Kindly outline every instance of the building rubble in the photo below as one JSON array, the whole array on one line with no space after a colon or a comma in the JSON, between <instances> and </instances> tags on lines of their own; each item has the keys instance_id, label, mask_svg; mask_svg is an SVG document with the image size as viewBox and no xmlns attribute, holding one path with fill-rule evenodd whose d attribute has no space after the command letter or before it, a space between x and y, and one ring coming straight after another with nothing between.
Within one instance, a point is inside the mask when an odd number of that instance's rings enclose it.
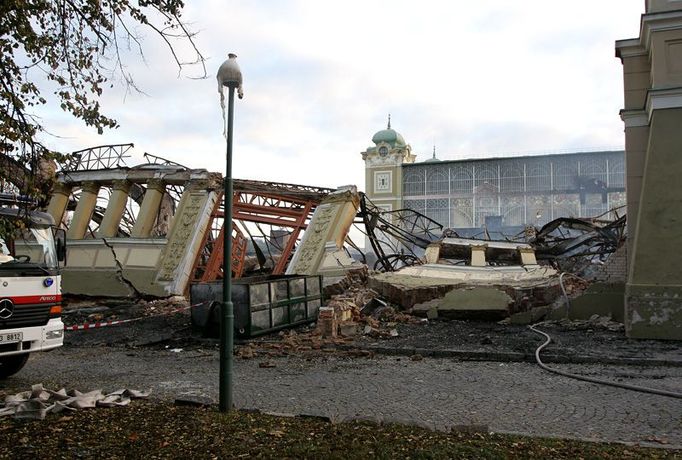
<instances>
[{"instance_id":1,"label":"building rubble","mask_svg":"<svg viewBox=\"0 0 682 460\"><path fill-rule=\"evenodd\" d=\"M249 293L266 281L274 289L294 283L293 277L320 277L325 296L308 306L298 314L277 300L269 301L270 324L253 328L254 335L315 321L319 335L332 339L364 333L378 337L390 337L394 330L376 324L376 316L406 319L405 313L424 318L478 319L497 320L509 317L537 319L551 310L567 313L566 304L579 293L601 296L613 294L610 284L599 278L610 255L624 247L625 216L609 222L595 219L559 218L538 229L530 228L503 241L460 238L456 232L411 209L384 209L374 204L353 185L332 189L298 185L236 180L233 219L233 276ZM66 226L69 237L69 262L64 272L64 291L71 294L153 299L188 294L196 285L221 284L223 227L222 191L220 175L193 169L147 154L148 164L128 168L123 160L132 145L98 147L81 152L81 159L60 173L47 210ZM366 237L365 253L349 237L354 226ZM215 301L221 301L218 290L208 289ZM560 276L566 272L576 276Z\"/></svg>"}]
</instances>

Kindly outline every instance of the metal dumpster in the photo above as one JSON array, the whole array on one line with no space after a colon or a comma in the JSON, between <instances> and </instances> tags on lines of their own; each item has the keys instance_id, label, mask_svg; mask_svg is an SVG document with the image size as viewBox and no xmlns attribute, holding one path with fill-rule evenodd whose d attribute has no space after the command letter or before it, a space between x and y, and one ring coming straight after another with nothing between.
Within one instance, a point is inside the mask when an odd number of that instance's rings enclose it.
<instances>
[{"instance_id":1,"label":"metal dumpster","mask_svg":"<svg viewBox=\"0 0 682 460\"><path fill-rule=\"evenodd\" d=\"M261 276L232 280L232 300L234 307L234 332L236 337L243 338L253 337L282 329L312 322L317 320L318 312L323 300L322 295L322 275L283 275L279 276ZM200 332L206 336L219 337L220 312L223 296L222 280L205 283L195 283L190 286L190 301L193 306L191 316L193 330Z\"/></svg>"}]
</instances>

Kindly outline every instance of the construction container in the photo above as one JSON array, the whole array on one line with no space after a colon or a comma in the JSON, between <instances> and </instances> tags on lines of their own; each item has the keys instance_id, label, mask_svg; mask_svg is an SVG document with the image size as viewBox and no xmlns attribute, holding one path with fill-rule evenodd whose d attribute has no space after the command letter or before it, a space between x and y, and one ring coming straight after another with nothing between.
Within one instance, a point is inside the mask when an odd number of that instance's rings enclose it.
<instances>
[{"instance_id":1,"label":"construction container","mask_svg":"<svg viewBox=\"0 0 682 460\"><path fill-rule=\"evenodd\" d=\"M232 299L234 310L234 333L237 338L248 338L316 321L323 300L322 291L322 275L274 275L236 279L232 281ZM218 337L223 296L222 280L203 283L195 283L190 286L190 301L193 306L191 316L193 329L209 337Z\"/></svg>"}]
</instances>

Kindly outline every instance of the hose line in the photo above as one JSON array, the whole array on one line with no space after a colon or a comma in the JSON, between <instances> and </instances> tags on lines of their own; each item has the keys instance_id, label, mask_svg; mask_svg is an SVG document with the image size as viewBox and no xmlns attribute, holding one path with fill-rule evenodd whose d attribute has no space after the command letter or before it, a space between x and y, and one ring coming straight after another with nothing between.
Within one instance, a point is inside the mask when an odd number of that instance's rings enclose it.
<instances>
[{"instance_id":1,"label":"hose line","mask_svg":"<svg viewBox=\"0 0 682 460\"><path fill-rule=\"evenodd\" d=\"M535 350L535 355L536 361L541 368L549 372L575 379L588 382L616 387L646 393L682 399L682 393L664 390L655 389L633 385L614 382L570 373L551 368L546 365L541 361L540 356L541 351L551 342L551 337L546 333L535 328L535 325L529 325L529 328L533 331L544 336L547 340Z\"/></svg>"}]
</instances>

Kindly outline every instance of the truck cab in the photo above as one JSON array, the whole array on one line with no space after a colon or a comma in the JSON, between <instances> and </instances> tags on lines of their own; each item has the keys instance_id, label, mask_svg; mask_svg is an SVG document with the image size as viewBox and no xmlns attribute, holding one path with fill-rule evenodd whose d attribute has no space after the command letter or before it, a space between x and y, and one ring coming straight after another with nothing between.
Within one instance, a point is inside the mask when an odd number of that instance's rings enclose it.
<instances>
[{"instance_id":1,"label":"truck cab","mask_svg":"<svg viewBox=\"0 0 682 460\"><path fill-rule=\"evenodd\" d=\"M0 196L0 291L0 379L7 378L22 369L31 353L52 350L63 345L64 325L61 319L61 287L60 262L66 261L65 231L56 228L50 215L42 212L25 210L13 203L8 203L8 198Z\"/></svg>"}]
</instances>

